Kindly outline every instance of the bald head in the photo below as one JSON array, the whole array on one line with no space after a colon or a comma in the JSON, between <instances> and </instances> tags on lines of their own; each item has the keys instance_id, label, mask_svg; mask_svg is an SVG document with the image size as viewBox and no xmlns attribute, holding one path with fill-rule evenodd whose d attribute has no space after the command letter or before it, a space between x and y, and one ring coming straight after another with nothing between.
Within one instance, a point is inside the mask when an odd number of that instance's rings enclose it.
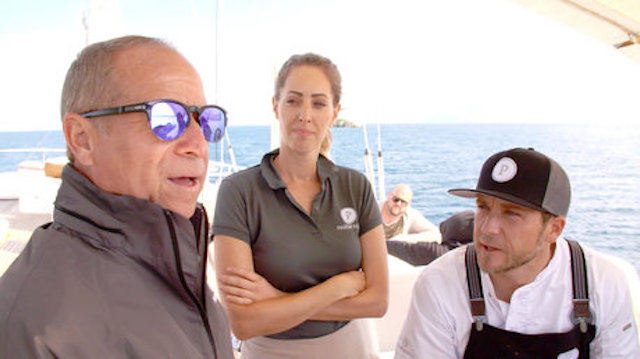
<instances>
[{"instance_id":1,"label":"bald head","mask_svg":"<svg viewBox=\"0 0 640 359\"><path fill-rule=\"evenodd\" d=\"M395 196L409 203L410 205L412 198L413 194L411 189L409 185L407 184L397 184L390 193L390 196Z\"/></svg>"},{"instance_id":2,"label":"bald head","mask_svg":"<svg viewBox=\"0 0 640 359\"><path fill-rule=\"evenodd\" d=\"M405 214L407 209L411 203L413 194L411 188L406 184L398 184L390 191L384 206L386 210L390 215L394 216L399 216Z\"/></svg>"}]
</instances>

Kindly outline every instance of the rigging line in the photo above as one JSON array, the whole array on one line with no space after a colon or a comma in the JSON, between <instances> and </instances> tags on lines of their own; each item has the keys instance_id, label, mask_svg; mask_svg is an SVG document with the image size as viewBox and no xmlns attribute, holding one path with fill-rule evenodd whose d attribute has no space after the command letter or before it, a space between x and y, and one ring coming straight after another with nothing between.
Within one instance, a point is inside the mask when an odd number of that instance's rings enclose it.
<instances>
[{"instance_id":1,"label":"rigging line","mask_svg":"<svg viewBox=\"0 0 640 359\"><path fill-rule=\"evenodd\" d=\"M377 122L378 158L377 166L378 172L379 199L385 198L385 179L384 172L383 159L381 141L381 132L379 118Z\"/></svg>"},{"instance_id":2,"label":"rigging line","mask_svg":"<svg viewBox=\"0 0 640 359\"><path fill-rule=\"evenodd\" d=\"M616 49L620 49L625 47L635 45L640 43L640 37L635 36L632 34L628 34L630 39L626 41L617 44L613 44Z\"/></svg>"},{"instance_id":3,"label":"rigging line","mask_svg":"<svg viewBox=\"0 0 640 359\"><path fill-rule=\"evenodd\" d=\"M215 75L214 88L214 100L217 105L218 102L219 80L219 54L221 37L219 24L220 18L219 13L220 15L221 4L219 3L223 0L217 0L215 3L215 19L214 23L215 35L215 45L214 50L215 66L214 71Z\"/></svg>"},{"instance_id":4,"label":"rigging line","mask_svg":"<svg viewBox=\"0 0 640 359\"><path fill-rule=\"evenodd\" d=\"M375 195L375 181L373 171L373 164L368 144L368 138L367 134L366 123L364 123L363 126L364 142L365 146L364 157L364 163L365 167L366 175L370 182L373 189Z\"/></svg>"},{"instance_id":5,"label":"rigging line","mask_svg":"<svg viewBox=\"0 0 640 359\"><path fill-rule=\"evenodd\" d=\"M228 149L229 156L231 163L233 172L237 172L238 170L237 164L235 156L231 142L228 131L225 131L225 138L227 142L228 146L227 145Z\"/></svg>"},{"instance_id":6,"label":"rigging line","mask_svg":"<svg viewBox=\"0 0 640 359\"><path fill-rule=\"evenodd\" d=\"M621 24L615 20L605 16L602 14L596 11L579 4L572 0L560 0L563 2L575 8L580 11L584 12L617 28L627 34L631 37L640 38L640 35L629 28Z\"/></svg>"}]
</instances>

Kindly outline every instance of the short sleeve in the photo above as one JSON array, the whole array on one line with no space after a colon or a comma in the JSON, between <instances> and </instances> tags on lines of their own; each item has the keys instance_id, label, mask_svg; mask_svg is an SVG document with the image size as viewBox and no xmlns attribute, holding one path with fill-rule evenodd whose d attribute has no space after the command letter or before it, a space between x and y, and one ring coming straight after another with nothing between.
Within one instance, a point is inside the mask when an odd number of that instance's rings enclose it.
<instances>
[{"instance_id":1,"label":"short sleeve","mask_svg":"<svg viewBox=\"0 0 640 359\"><path fill-rule=\"evenodd\" d=\"M379 206L375 198L371 184L361 173L360 176L362 198L360 212L360 231L359 235L362 235L372 229L381 224L382 220Z\"/></svg>"},{"instance_id":2,"label":"short sleeve","mask_svg":"<svg viewBox=\"0 0 640 359\"><path fill-rule=\"evenodd\" d=\"M590 297L593 304L597 331L594 340L591 344L591 358L640 358L640 350L638 330L638 324L634 319L634 306L631 288L640 288L637 272L631 265L621 259L602 254L597 254L593 251L583 246L589 273L588 277Z\"/></svg>"},{"instance_id":3,"label":"short sleeve","mask_svg":"<svg viewBox=\"0 0 640 359\"><path fill-rule=\"evenodd\" d=\"M249 244L251 240L249 230L249 226L247 222L247 211L246 200L242 195L238 187L233 181L233 176L223 180L220 185L218 191L214 215L212 231L213 235L223 235L233 237L243 241Z\"/></svg>"}]
</instances>

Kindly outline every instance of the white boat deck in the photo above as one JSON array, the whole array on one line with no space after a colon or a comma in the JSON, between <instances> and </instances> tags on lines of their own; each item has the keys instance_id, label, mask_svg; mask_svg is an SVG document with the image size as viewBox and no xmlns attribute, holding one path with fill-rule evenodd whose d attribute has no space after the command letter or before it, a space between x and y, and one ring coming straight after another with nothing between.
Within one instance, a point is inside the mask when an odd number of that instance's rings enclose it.
<instances>
[{"instance_id":1,"label":"white boat deck","mask_svg":"<svg viewBox=\"0 0 640 359\"><path fill-rule=\"evenodd\" d=\"M59 179L44 176L40 168L29 169L7 173L0 173L0 183L8 184L0 194L0 277L22 251L36 228L52 220L53 204L60 183ZM421 268L412 266L394 257L389 256L390 283L390 295L388 312L383 318L365 319L368 323L372 335L380 348L379 358L385 359L393 357L393 350L406 315L411 297L412 288ZM228 175L229 168L212 161L210 168L210 177L218 180L206 185L199 201L204 203L210 216L214 213L218 185L220 179Z\"/></svg>"},{"instance_id":2,"label":"white boat deck","mask_svg":"<svg viewBox=\"0 0 640 359\"><path fill-rule=\"evenodd\" d=\"M412 266L392 256L389 256L390 284L390 294L388 311L384 317L373 319L365 319L370 322L371 335L376 338L381 352L379 358L388 359L393 357L393 350L406 315L411 297L412 288L421 268ZM27 243L33 230L45 223L51 222L51 213L24 213L19 211L18 200L6 200L0 200L0 275L5 272Z\"/></svg>"},{"instance_id":3,"label":"white boat deck","mask_svg":"<svg viewBox=\"0 0 640 359\"><path fill-rule=\"evenodd\" d=\"M51 213L28 213L20 212L19 207L18 199L0 199L0 275L5 271L22 250L28 241L33 231L41 225L50 222L52 217Z\"/></svg>"}]
</instances>

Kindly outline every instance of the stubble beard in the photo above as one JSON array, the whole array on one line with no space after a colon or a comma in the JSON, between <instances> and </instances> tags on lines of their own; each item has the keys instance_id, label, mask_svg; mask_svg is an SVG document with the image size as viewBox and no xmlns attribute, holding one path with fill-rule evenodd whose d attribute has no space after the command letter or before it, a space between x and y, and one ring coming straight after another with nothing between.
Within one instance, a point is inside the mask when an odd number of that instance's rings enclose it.
<instances>
[{"instance_id":1,"label":"stubble beard","mask_svg":"<svg viewBox=\"0 0 640 359\"><path fill-rule=\"evenodd\" d=\"M491 274L500 274L505 273L523 266L529 263L537 257L541 253L545 243L543 233L544 227L538 235L535 250L532 252L526 253L522 253L515 255L509 255L505 264L491 268L489 258L485 258L481 255L478 256L478 266L485 272Z\"/></svg>"},{"instance_id":2,"label":"stubble beard","mask_svg":"<svg viewBox=\"0 0 640 359\"><path fill-rule=\"evenodd\" d=\"M388 213L394 217L398 217L401 215L401 211L402 210L398 209L394 211L394 206L391 204L387 202L386 205Z\"/></svg>"}]
</instances>

